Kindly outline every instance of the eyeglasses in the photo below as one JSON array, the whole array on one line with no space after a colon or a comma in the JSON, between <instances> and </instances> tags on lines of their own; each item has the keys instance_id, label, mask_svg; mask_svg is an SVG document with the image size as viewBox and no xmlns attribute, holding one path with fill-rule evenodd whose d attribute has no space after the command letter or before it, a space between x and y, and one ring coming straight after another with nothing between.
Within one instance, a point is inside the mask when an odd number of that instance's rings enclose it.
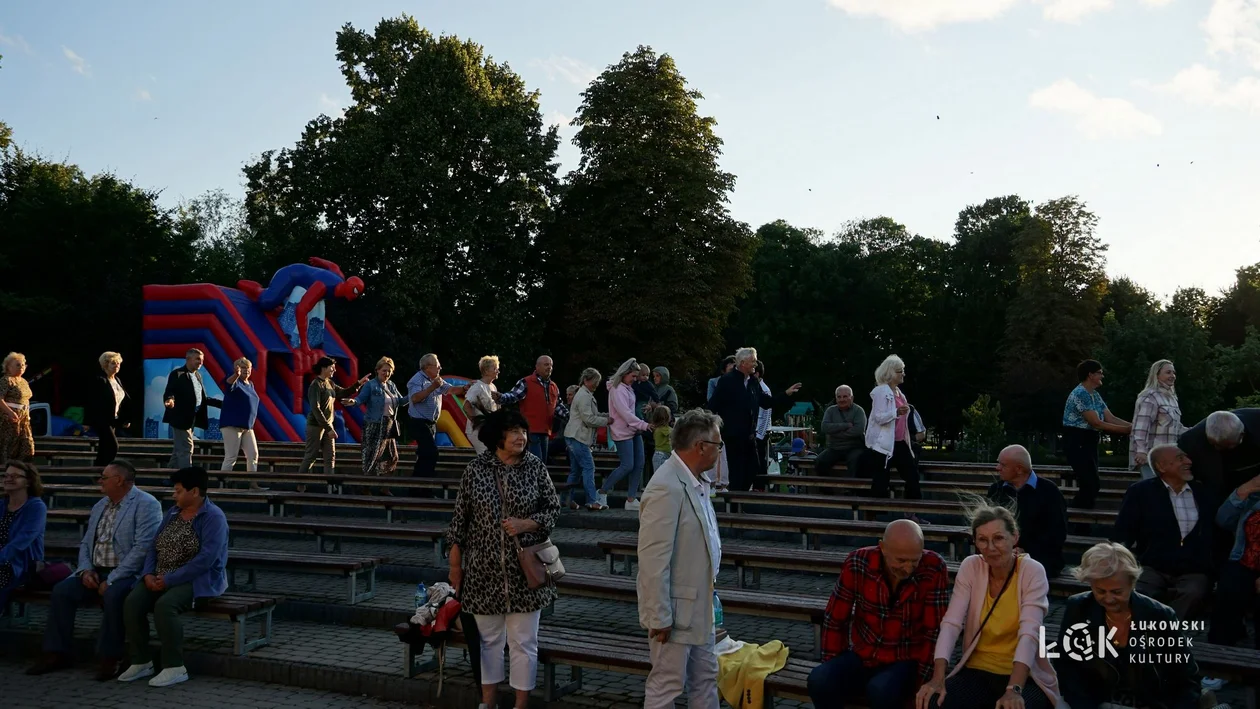
<instances>
[{"instance_id":1,"label":"eyeglasses","mask_svg":"<svg viewBox=\"0 0 1260 709\"><path fill-rule=\"evenodd\" d=\"M117 479L123 476L117 475L100 475L97 480L98 482L103 483L112 479Z\"/></svg>"},{"instance_id":2,"label":"eyeglasses","mask_svg":"<svg viewBox=\"0 0 1260 709\"><path fill-rule=\"evenodd\" d=\"M704 443L716 446L721 451L724 447L724 442L720 440L718 441L711 441L702 439L700 443Z\"/></svg>"},{"instance_id":3,"label":"eyeglasses","mask_svg":"<svg viewBox=\"0 0 1260 709\"><path fill-rule=\"evenodd\" d=\"M27 476L23 474L12 473L8 473L3 476L3 480L23 480L27 479Z\"/></svg>"}]
</instances>

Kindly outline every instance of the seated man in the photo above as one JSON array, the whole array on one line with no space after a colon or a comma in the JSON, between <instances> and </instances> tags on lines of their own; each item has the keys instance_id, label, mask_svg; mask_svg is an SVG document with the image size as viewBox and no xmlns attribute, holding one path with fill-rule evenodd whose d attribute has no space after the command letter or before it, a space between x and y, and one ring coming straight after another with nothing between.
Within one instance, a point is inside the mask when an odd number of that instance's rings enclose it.
<instances>
[{"instance_id":1,"label":"seated man","mask_svg":"<svg viewBox=\"0 0 1260 709\"><path fill-rule=\"evenodd\" d=\"M1030 454L1022 445L1011 445L1002 450L997 459L997 470L1000 480L992 484L987 492L987 497L996 503L1006 505L1013 501L1017 505L1020 531L1019 546L1045 567L1047 576L1052 579L1060 574L1064 566L1063 549L1067 535L1066 502L1057 485L1051 480L1038 477L1032 469Z\"/></svg>"},{"instance_id":2,"label":"seated man","mask_svg":"<svg viewBox=\"0 0 1260 709\"><path fill-rule=\"evenodd\" d=\"M193 608L196 600L220 596L228 587L225 568L228 554L228 526L223 512L206 497L208 474L202 467L182 468L171 476L175 504L165 515L149 550L141 574L142 582L134 587L124 603L124 621L132 665L117 678L125 683L154 675L150 646L148 613L152 611L161 646L162 672L148 682L152 687L166 687L189 679L182 656L183 631L179 615Z\"/></svg>"},{"instance_id":3,"label":"seated man","mask_svg":"<svg viewBox=\"0 0 1260 709\"><path fill-rule=\"evenodd\" d=\"M30 675L40 675L71 666L74 627L77 608L99 597L103 614L97 645L98 681L111 680L118 676L124 648L123 603L138 579L162 517L161 505L153 496L135 486L136 468L126 460L115 460L104 468L99 480L104 497L94 505L80 546L76 573L57 584L52 593L48 620L43 641L44 657L26 672Z\"/></svg>"},{"instance_id":4,"label":"seated man","mask_svg":"<svg viewBox=\"0 0 1260 709\"><path fill-rule=\"evenodd\" d=\"M1183 621L1190 619L1211 590L1213 527L1218 507L1202 484L1193 480L1191 459L1175 445L1161 445L1150 450L1148 459L1157 477L1133 483L1126 492L1119 510L1111 539L1132 549L1143 569L1136 586L1137 592L1169 605Z\"/></svg>"},{"instance_id":5,"label":"seated man","mask_svg":"<svg viewBox=\"0 0 1260 709\"><path fill-rule=\"evenodd\" d=\"M835 390L835 404L828 407L824 414L820 430L827 436L825 449L820 452L815 462L815 475L831 476L835 463L845 461L848 477L858 477L861 458L866 449L864 436L866 424L866 414L862 407L854 403L854 396L851 387L842 385Z\"/></svg>"},{"instance_id":6,"label":"seated man","mask_svg":"<svg viewBox=\"0 0 1260 709\"><path fill-rule=\"evenodd\" d=\"M902 519L889 524L878 546L858 549L847 556L825 614L821 647L823 662L810 673L807 688L816 709L840 709L864 695L870 709L901 709L932 670L933 655L941 621L949 604L949 580L946 564L939 554L925 550L922 530L915 522Z\"/></svg>"}]
</instances>

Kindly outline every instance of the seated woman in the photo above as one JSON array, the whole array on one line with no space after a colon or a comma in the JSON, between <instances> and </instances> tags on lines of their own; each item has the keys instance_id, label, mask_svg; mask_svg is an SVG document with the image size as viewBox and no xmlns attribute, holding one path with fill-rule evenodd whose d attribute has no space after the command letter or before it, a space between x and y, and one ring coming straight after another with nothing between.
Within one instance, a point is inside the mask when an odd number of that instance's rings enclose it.
<instances>
[{"instance_id":1,"label":"seated woman","mask_svg":"<svg viewBox=\"0 0 1260 709\"><path fill-rule=\"evenodd\" d=\"M1208 640L1212 643L1231 645L1245 638L1244 617L1249 610L1253 612L1253 620L1257 633L1256 644L1260 649L1260 513L1260 475L1239 486L1219 508L1216 518L1217 527L1234 534L1234 544L1230 554L1219 575Z\"/></svg>"},{"instance_id":2,"label":"seated woman","mask_svg":"<svg viewBox=\"0 0 1260 709\"><path fill-rule=\"evenodd\" d=\"M193 608L196 600L220 596L228 587L225 568L228 554L228 526L223 512L206 497L208 474L202 467L182 468L172 475L174 506L165 514L141 573L143 583L135 585L124 604L124 621L132 665L117 679L124 682L131 682L154 674L149 642L150 636L147 614L152 610L161 646L162 672L148 682L152 687L164 687L186 681L188 677L182 655L183 632L179 615Z\"/></svg>"},{"instance_id":3,"label":"seated woman","mask_svg":"<svg viewBox=\"0 0 1260 709\"><path fill-rule=\"evenodd\" d=\"M1077 579L1090 584L1091 590L1068 598L1058 638L1059 657L1054 661L1063 690L1063 699L1074 709L1097 709L1106 703L1163 709L1195 709L1200 703L1200 685L1196 679L1197 668L1188 645L1177 645L1178 630L1148 631L1163 636L1158 643L1159 650L1137 650L1141 654L1158 652L1161 658L1171 652L1187 654L1189 662L1168 662L1162 659L1157 665L1134 655L1130 639L1131 627L1145 627L1144 622L1177 622L1177 616L1171 608L1133 590L1142 570L1132 552L1121 544L1107 542L1097 544L1082 555L1081 565L1073 571ZM1096 653L1087 659L1076 660L1064 651L1070 641L1066 635L1067 629L1082 623L1093 636L1100 627L1115 632L1111 639L1114 652Z\"/></svg>"},{"instance_id":4,"label":"seated woman","mask_svg":"<svg viewBox=\"0 0 1260 709\"><path fill-rule=\"evenodd\" d=\"M0 616L7 612L9 594L27 581L44 555L44 536L47 510L42 498L43 488L37 469L28 462L11 460L6 463L3 479L4 498L0 498Z\"/></svg>"},{"instance_id":5,"label":"seated woman","mask_svg":"<svg viewBox=\"0 0 1260 709\"><path fill-rule=\"evenodd\" d=\"M1027 554L1016 554L1019 530L1012 510L979 500L969 505L968 516L978 554L967 557L960 565L948 609L942 621L936 648L933 675L916 696L916 708L958 707L972 709L1051 709L1059 704L1059 690L1055 670L1039 651L1040 630L1047 610L1049 586L1044 567ZM964 642L961 662L946 676L947 663L961 635Z\"/></svg>"}]
</instances>

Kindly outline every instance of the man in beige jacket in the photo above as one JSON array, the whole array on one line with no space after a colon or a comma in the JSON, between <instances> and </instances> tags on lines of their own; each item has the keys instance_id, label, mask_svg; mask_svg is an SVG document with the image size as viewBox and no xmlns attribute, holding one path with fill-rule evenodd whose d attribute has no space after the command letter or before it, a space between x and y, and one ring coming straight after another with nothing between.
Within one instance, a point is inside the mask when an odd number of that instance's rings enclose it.
<instances>
[{"instance_id":1,"label":"man in beige jacket","mask_svg":"<svg viewBox=\"0 0 1260 709\"><path fill-rule=\"evenodd\" d=\"M703 475L715 465L723 444L720 437L721 418L698 408L679 417L671 435L673 454L655 473L641 498L637 585L640 623L648 630L652 669L646 681L644 709L670 709L686 689L690 709L717 709L719 705L717 682L718 667L714 631L714 584L720 563L721 550L715 514L709 499L709 482Z\"/></svg>"}]
</instances>

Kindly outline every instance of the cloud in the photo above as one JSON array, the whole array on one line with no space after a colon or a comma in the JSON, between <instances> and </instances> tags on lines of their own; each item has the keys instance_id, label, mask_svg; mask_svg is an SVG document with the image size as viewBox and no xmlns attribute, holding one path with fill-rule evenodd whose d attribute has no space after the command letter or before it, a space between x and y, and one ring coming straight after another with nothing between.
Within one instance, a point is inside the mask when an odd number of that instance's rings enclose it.
<instances>
[{"instance_id":1,"label":"cloud","mask_svg":"<svg viewBox=\"0 0 1260 709\"><path fill-rule=\"evenodd\" d=\"M996 18L1022 0L829 0L831 5L851 15L859 17L875 17L884 19L905 32L914 32L932 29L943 24L984 21Z\"/></svg>"},{"instance_id":2,"label":"cloud","mask_svg":"<svg viewBox=\"0 0 1260 709\"><path fill-rule=\"evenodd\" d=\"M29 55L34 55L33 50L27 41L20 35L6 35L0 32L0 45L11 47Z\"/></svg>"},{"instance_id":3,"label":"cloud","mask_svg":"<svg viewBox=\"0 0 1260 709\"><path fill-rule=\"evenodd\" d=\"M72 66L72 70L84 76L91 76L91 66L80 56L72 50L62 45L63 53Z\"/></svg>"},{"instance_id":4,"label":"cloud","mask_svg":"<svg viewBox=\"0 0 1260 709\"><path fill-rule=\"evenodd\" d=\"M1222 53L1239 56L1253 68L1260 69L1260 0L1214 0L1208 15L1201 25L1206 36L1209 53L1214 55Z\"/></svg>"},{"instance_id":5,"label":"cloud","mask_svg":"<svg viewBox=\"0 0 1260 709\"><path fill-rule=\"evenodd\" d=\"M322 92L319 97L318 101L319 109L334 118L339 118L345 116L345 108L340 100L330 96L328 93Z\"/></svg>"},{"instance_id":6,"label":"cloud","mask_svg":"<svg viewBox=\"0 0 1260 709\"><path fill-rule=\"evenodd\" d=\"M1154 87L1157 91L1176 96L1189 103L1206 106L1241 109L1260 115L1260 78L1252 77L1245 77L1230 85L1223 80L1219 71L1197 64L1181 71L1168 82Z\"/></svg>"},{"instance_id":7,"label":"cloud","mask_svg":"<svg viewBox=\"0 0 1260 709\"><path fill-rule=\"evenodd\" d=\"M565 56L553 56L545 60L533 60L532 65L541 67L545 70L550 80L561 79L571 84L584 88L591 83L599 73L596 69L576 59Z\"/></svg>"},{"instance_id":8,"label":"cloud","mask_svg":"<svg viewBox=\"0 0 1260 709\"><path fill-rule=\"evenodd\" d=\"M1078 22L1087 15L1111 9L1115 0L1038 0L1039 4L1046 5L1042 13L1046 18L1053 21L1072 23Z\"/></svg>"},{"instance_id":9,"label":"cloud","mask_svg":"<svg viewBox=\"0 0 1260 709\"><path fill-rule=\"evenodd\" d=\"M151 101L152 99L151 93L147 89L141 88L137 88L134 93L135 100L144 101Z\"/></svg>"},{"instance_id":10,"label":"cloud","mask_svg":"<svg viewBox=\"0 0 1260 709\"><path fill-rule=\"evenodd\" d=\"M1078 117L1076 126L1086 137L1096 140L1106 138L1129 138L1162 134L1162 125L1158 119L1141 111L1128 101L1122 99L1099 97L1068 79L1062 79L1033 93L1029 99L1029 106L1064 113Z\"/></svg>"}]
</instances>

